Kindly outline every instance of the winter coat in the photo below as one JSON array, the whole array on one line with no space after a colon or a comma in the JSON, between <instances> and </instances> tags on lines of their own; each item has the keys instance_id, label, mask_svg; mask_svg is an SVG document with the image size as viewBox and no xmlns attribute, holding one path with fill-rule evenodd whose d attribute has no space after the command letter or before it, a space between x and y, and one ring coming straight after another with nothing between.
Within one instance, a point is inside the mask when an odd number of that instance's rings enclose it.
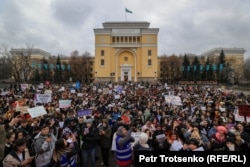
<instances>
[{"instance_id":1,"label":"winter coat","mask_svg":"<svg viewBox=\"0 0 250 167\"><path fill-rule=\"evenodd\" d=\"M35 145L36 157L35 159L36 167L40 167L46 165L50 162L55 145L56 139L54 135L52 133L51 135L52 141L50 143L46 142L46 140L47 136L42 136L40 132L34 139L35 141Z\"/></svg>"},{"instance_id":2,"label":"winter coat","mask_svg":"<svg viewBox=\"0 0 250 167\"><path fill-rule=\"evenodd\" d=\"M19 159L15 152L16 151L11 151L10 154L9 154L4 158L3 162L3 166L6 167L19 167L22 161ZM27 159L31 158L30 157L28 149L26 148L24 152L23 151L24 160ZM29 165L24 166L27 167L29 167Z\"/></svg>"}]
</instances>

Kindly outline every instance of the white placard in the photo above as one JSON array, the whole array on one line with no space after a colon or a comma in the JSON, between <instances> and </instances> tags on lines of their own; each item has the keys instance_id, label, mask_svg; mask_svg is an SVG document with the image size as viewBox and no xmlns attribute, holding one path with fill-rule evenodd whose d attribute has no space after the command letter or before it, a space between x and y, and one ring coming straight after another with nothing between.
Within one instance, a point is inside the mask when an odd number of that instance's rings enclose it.
<instances>
[{"instance_id":1,"label":"white placard","mask_svg":"<svg viewBox=\"0 0 250 167\"><path fill-rule=\"evenodd\" d=\"M59 100L59 108L67 108L71 106L71 100Z\"/></svg>"},{"instance_id":2,"label":"white placard","mask_svg":"<svg viewBox=\"0 0 250 167\"><path fill-rule=\"evenodd\" d=\"M77 93L77 97L83 97L83 93Z\"/></svg>"},{"instance_id":3,"label":"white placard","mask_svg":"<svg viewBox=\"0 0 250 167\"><path fill-rule=\"evenodd\" d=\"M206 107L205 106L201 106L201 110L204 111L206 111Z\"/></svg>"},{"instance_id":4,"label":"white placard","mask_svg":"<svg viewBox=\"0 0 250 167\"><path fill-rule=\"evenodd\" d=\"M36 94L35 97L34 101L35 99L35 103L43 103L43 104L51 102L52 100L51 94Z\"/></svg>"},{"instance_id":5,"label":"white placard","mask_svg":"<svg viewBox=\"0 0 250 167\"><path fill-rule=\"evenodd\" d=\"M73 93L71 94L76 93L75 89L71 89L70 92Z\"/></svg>"},{"instance_id":6,"label":"white placard","mask_svg":"<svg viewBox=\"0 0 250 167\"><path fill-rule=\"evenodd\" d=\"M29 89L29 85L27 84L20 84L21 86L21 90L24 91L27 89Z\"/></svg>"},{"instance_id":7,"label":"white placard","mask_svg":"<svg viewBox=\"0 0 250 167\"><path fill-rule=\"evenodd\" d=\"M45 90L44 94L52 94L52 90Z\"/></svg>"},{"instance_id":8,"label":"white placard","mask_svg":"<svg viewBox=\"0 0 250 167\"><path fill-rule=\"evenodd\" d=\"M30 113L31 118L39 117L39 116L47 114L47 113L44 107L42 106L37 106L39 107L30 108L28 109L29 115Z\"/></svg>"},{"instance_id":9,"label":"white placard","mask_svg":"<svg viewBox=\"0 0 250 167\"><path fill-rule=\"evenodd\" d=\"M246 121L249 122L250 122L250 117L246 117Z\"/></svg>"},{"instance_id":10,"label":"white placard","mask_svg":"<svg viewBox=\"0 0 250 167\"><path fill-rule=\"evenodd\" d=\"M115 100L116 99L120 99L120 95L114 95Z\"/></svg>"}]
</instances>

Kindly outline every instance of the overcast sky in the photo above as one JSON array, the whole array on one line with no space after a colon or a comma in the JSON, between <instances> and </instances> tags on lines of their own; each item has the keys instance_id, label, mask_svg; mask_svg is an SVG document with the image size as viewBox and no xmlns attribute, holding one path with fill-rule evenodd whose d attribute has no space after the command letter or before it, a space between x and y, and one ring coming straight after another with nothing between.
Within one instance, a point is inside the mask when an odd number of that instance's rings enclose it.
<instances>
[{"instance_id":1,"label":"overcast sky","mask_svg":"<svg viewBox=\"0 0 250 167\"><path fill-rule=\"evenodd\" d=\"M199 55L208 50L219 47L234 47L246 49L245 58L250 58L250 0L0 0L0 43L7 45L11 48L25 48L27 43L46 51L54 55L62 54L69 55L72 51L77 50L81 53L88 52L94 56L94 28L102 28L102 23L106 21L125 21L125 7L134 12L131 14L127 13L127 21L146 21L150 22L150 28L160 28L158 36L158 55L168 54L166 55L192 53Z\"/></svg>"}]
</instances>

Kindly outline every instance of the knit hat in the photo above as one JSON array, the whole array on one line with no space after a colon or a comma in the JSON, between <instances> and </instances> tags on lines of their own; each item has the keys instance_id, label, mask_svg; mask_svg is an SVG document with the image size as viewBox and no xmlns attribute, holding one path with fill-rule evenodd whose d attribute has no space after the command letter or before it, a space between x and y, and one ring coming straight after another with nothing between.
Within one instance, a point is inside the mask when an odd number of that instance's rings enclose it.
<instances>
[{"instance_id":1,"label":"knit hat","mask_svg":"<svg viewBox=\"0 0 250 167\"><path fill-rule=\"evenodd\" d=\"M92 124L93 123L92 119L88 119L84 122L87 124Z\"/></svg>"},{"instance_id":2,"label":"knit hat","mask_svg":"<svg viewBox=\"0 0 250 167\"><path fill-rule=\"evenodd\" d=\"M148 139L148 135L145 133L141 133L139 137L139 144L143 147L148 148L149 147L147 143Z\"/></svg>"},{"instance_id":3,"label":"knit hat","mask_svg":"<svg viewBox=\"0 0 250 167\"><path fill-rule=\"evenodd\" d=\"M63 130L63 132L62 132L64 136L70 134L72 134L72 131L67 127L66 126Z\"/></svg>"}]
</instances>

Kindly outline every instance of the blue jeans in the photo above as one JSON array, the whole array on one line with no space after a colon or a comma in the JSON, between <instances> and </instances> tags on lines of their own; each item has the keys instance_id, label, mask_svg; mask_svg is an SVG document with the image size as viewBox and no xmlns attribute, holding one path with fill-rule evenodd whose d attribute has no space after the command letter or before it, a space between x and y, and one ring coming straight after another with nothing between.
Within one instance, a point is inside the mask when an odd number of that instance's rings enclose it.
<instances>
[{"instance_id":1,"label":"blue jeans","mask_svg":"<svg viewBox=\"0 0 250 167\"><path fill-rule=\"evenodd\" d=\"M96 150L95 146L94 148L86 150L83 150L82 153L84 165L84 167L88 167L88 163L90 160L91 164L91 167L95 167L95 159L96 153L95 155Z\"/></svg>"}]
</instances>

